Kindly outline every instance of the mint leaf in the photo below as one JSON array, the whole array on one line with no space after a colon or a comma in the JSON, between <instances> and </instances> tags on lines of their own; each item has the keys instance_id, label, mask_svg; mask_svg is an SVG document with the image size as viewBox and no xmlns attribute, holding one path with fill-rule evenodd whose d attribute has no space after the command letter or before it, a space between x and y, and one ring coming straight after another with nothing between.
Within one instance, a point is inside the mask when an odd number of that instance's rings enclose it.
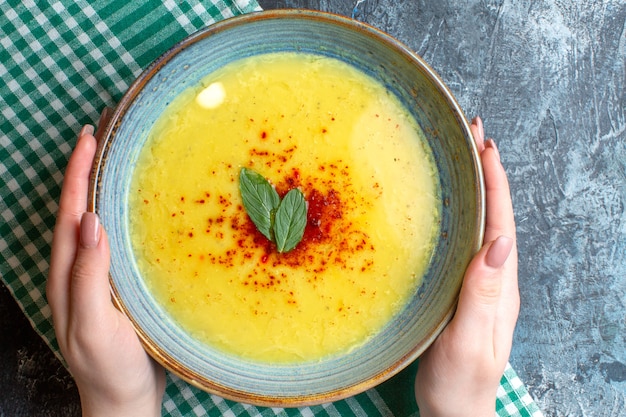
<instances>
[{"instance_id":1,"label":"mint leaf","mask_svg":"<svg viewBox=\"0 0 626 417\"><path fill-rule=\"evenodd\" d=\"M279 252L290 252L302 239L306 225L307 215L307 208L303 193L298 189L291 189L285 196L278 207L275 215L273 228L276 246Z\"/></svg>"},{"instance_id":2,"label":"mint leaf","mask_svg":"<svg viewBox=\"0 0 626 417\"><path fill-rule=\"evenodd\" d=\"M307 221L307 205L303 193L298 189L292 189L284 197L282 201L274 188L265 177L250 169L242 168L240 172L240 182L239 186L244 207L249 217L256 227L267 239L276 244L279 253L292 251L302 239Z\"/></svg>"},{"instance_id":3,"label":"mint leaf","mask_svg":"<svg viewBox=\"0 0 626 417\"><path fill-rule=\"evenodd\" d=\"M246 168L242 168L239 175L240 182L239 186L244 206L248 215L259 231L270 241L274 241L273 232L274 215L280 204L280 198L273 186L261 175L254 171Z\"/></svg>"}]
</instances>

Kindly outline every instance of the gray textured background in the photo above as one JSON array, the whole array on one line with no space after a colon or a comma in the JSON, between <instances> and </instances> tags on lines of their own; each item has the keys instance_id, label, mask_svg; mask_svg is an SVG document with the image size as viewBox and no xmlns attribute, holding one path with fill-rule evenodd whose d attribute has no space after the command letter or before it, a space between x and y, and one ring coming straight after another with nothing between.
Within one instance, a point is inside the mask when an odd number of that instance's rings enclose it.
<instances>
[{"instance_id":1,"label":"gray textured background","mask_svg":"<svg viewBox=\"0 0 626 417\"><path fill-rule=\"evenodd\" d=\"M624 209L626 185L626 0L463 1L415 1L367 0L361 4L355 17L387 32L408 45L434 67L455 94L467 116L482 115L487 135L495 137L510 179L518 228L522 308L510 361L547 416L626 416L626 217ZM71 380L31 332L4 288L0 293L0 356L0 416L66 416L78 413L78 398ZM284 1L259 1L264 8L304 7L351 15L355 0L288 0Z\"/></svg>"}]
</instances>

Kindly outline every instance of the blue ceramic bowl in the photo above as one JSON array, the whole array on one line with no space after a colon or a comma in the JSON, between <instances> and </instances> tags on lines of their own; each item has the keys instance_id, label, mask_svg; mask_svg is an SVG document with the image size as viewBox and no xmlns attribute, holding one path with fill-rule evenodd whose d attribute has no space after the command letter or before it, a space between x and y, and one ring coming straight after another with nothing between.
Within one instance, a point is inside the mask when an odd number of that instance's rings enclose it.
<instances>
[{"instance_id":1,"label":"blue ceramic bowl","mask_svg":"<svg viewBox=\"0 0 626 417\"><path fill-rule=\"evenodd\" d=\"M98 212L109 234L112 260L110 275L113 297L119 308L130 318L148 353L166 368L190 383L206 391L241 402L272 406L298 406L333 401L359 393L390 378L415 360L434 340L452 316L466 266L482 242L484 225L484 188L480 161L467 121L453 96L435 72L420 58L396 40L367 25L343 17L316 12L290 10L256 13L226 20L194 34L173 47L149 67L130 88L117 107L105 128L94 167L90 202L92 210ZM152 126L169 103L183 90L194 85L207 74L235 60L253 55L282 51L292 51L324 55L345 61L377 79L399 98L421 126L435 157L441 186L441 213L440 237L423 282L406 307L383 330L364 345L348 353L317 362L292 365L259 364L230 357L190 337L162 309L150 293L139 273L129 238L128 225L128 195L135 162Z\"/></svg>"}]
</instances>

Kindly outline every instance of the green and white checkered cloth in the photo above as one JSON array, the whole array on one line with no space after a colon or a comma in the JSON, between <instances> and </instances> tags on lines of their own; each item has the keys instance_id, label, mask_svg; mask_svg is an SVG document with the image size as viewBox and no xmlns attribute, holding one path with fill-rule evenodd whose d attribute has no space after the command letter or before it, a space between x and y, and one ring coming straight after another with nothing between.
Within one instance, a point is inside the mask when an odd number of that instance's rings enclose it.
<instances>
[{"instance_id":1,"label":"green and white checkered cloth","mask_svg":"<svg viewBox=\"0 0 626 417\"><path fill-rule=\"evenodd\" d=\"M51 313L44 294L53 229L63 173L80 127L87 123L95 124L104 106L114 107L132 82L149 63L187 35L218 20L260 9L255 0L149 0L130 2L125 0L69 1L0 0L0 164L0 253L2 282L8 287L34 328L59 356L59 352L51 322ZM388 382L357 396L330 404L296 409L261 408L233 402L202 392L170 374L162 410L164 416L418 416L413 393L413 380L417 367L416 363ZM514 370L509 365L502 378L496 406L499 416L541 416L540 412Z\"/></svg>"}]
</instances>

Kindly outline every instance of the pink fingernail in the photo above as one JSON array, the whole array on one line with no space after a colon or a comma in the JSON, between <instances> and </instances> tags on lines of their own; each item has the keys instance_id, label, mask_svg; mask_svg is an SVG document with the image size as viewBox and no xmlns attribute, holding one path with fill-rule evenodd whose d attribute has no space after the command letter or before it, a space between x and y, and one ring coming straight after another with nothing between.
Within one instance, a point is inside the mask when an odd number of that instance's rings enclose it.
<instances>
[{"instance_id":1,"label":"pink fingernail","mask_svg":"<svg viewBox=\"0 0 626 417\"><path fill-rule=\"evenodd\" d=\"M511 238L504 236L500 236L492 243L488 250L485 260L486 264L491 267L496 269L502 267L506 261L512 249L513 245L513 241Z\"/></svg>"},{"instance_id":2,"label":"pink fingernail","mask_svg":"<svg viewBox=\"0 0 626 417\"><path fill-rule=\"evenodd\" d=\"M92 248L97 246L100 238L100 223L99 218L97 214L92 212L84 212L81 218L80 227L80 241L81 245L85 248Z\"/></svg>"},{"instance_id":3,"label":"pink fingernail","mask_svg":"<svg viewBox=\"0 0 626 417\"><path fill-rule=\"evenodd\" d=\"M88 134L93 135L93 134L95 130L94 126L89 124L87 124L83 126L79 134L79 137L81 137Z\"/></svg>"},{"instance_id":4,"label":"pink fingernail","mask_svg":"<svg viewBox=\"0 0 626 417\"><path fill-rule=\"evenodd\" d=\"M478 132L479 138L481 142L484 142L484 131L482 119L478 116L476 116L472 121L472 123L476 125Z\"/></svg>"},{"instance_id":5,"label":"pink fingernail","mask_svg":"<svg viewBox=\"0 0 626 417\"><path fill-rule=\"evenodd\" d=\"M490 138L485 141L485 147L488 148L492 148L494 151L497 157L498 161L501 161L500 154L495 142L492 138Z\"/></svg>"}]
</instances>

